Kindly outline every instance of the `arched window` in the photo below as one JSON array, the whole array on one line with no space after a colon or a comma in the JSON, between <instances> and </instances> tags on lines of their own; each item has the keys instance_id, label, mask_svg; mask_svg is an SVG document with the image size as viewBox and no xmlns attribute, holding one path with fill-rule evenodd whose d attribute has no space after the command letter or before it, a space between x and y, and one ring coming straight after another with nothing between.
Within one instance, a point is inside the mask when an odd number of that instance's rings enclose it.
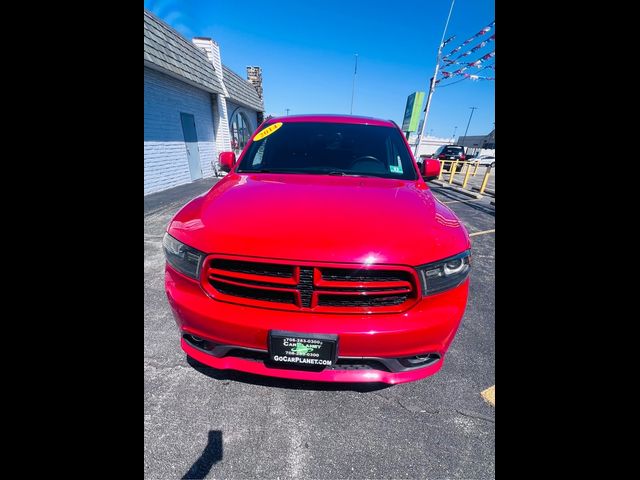
<instances>
[{"instance_id":1,"label":"arched window","mask_svg":"<svg viewBox=\"0 0 640 480\"><path fill-rule=\"evenodd\" d=\"M243 113L238 111L233 114L230 126L231 132L231 145L234 152L238 155L242 150L248 141L252 133L249 121Z\"/></svg>"}]
</instances>

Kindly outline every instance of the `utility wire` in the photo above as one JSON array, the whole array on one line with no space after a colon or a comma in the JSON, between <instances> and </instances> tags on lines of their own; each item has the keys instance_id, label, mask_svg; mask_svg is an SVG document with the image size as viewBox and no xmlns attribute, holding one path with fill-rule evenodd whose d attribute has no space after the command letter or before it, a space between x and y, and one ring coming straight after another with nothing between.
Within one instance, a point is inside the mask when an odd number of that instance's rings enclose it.
<instances>
[{"instance_id":1,"label":"utility wire","mask_svg":"<svg viewBox=\"0 0 640 480\"><path fill-rule=\"evenodd\" d=\"M438 88L442 88L453 85L454 84L459 83L465 80L467 80L467 78L464 78L447 84L442 85L438 85Z\"/></svg>"}]
</instances>

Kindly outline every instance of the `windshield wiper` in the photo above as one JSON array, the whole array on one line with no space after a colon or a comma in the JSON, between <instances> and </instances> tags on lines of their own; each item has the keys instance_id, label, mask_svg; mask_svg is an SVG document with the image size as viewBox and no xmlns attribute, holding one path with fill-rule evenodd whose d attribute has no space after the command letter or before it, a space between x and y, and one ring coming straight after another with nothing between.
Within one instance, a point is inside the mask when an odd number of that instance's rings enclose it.
<instances>
[{"instance_id":1,"label":"windshield wiper","mask_svg":"<svg viewBox=\"0 0 640 480\"><path fill-rule=\"evenodd\" d=\"M335 170L336 171L313 170L297 170L275 169L268 169L264 169L250 170L246 170L238 171L238 173L290 173L295 174L318 175L316 174L325 175L348 176L361 176L359 175L346 173L346 172Z\"/></svg>"},{"instance_id":2,"label":"windshield wiper","mask_svg":"<svg viewBox=\"0 0 640 480\"><path fill-rule=\"evenodd\" d=\"M341 176L358 177L387 178L385 177L373 174L361 174L349 173L339 170L332 170L328 171L318 170L297 170L275 169L266 169L246 170L238 170L237 173L283 173L290 174L313 175L322 175Z\"/></svg>"},{"instance_id":3,"label":"windshield wiper","mask_svg":"<svg viewBox=\"0 0 640 480\"><path fill-rule=\"evenodd\" d=\"M363 174L347 173L343 171L330 171L324 174L329 175L343 176L358 177L362 177L381 178L387 178L378 175L372 174Z\"/></svg>"},{"instance_id":4,"label":"windshield wiper","mask_svg":"<svg viewBox=\"0 0 640 480\"><path fill-rule=\"evenodd\" d=\"M359 177L366 177L371 175L364 174L348 173L343 171L339 171L338 170L334 171L330 171L323 174L330 175L342 176Z\"/></svg>"},{"instance_id":5,"label":"windshield wiper","mask_svg":"<svg viewBox=\"0 0 640 480\"><path fill-rule=\"evenodd\" d=\"M289 173L294 174L305 173L300 171L281 169L258 169L254 170L238 170L238 173Z\"/></svg>"}]
</instances>

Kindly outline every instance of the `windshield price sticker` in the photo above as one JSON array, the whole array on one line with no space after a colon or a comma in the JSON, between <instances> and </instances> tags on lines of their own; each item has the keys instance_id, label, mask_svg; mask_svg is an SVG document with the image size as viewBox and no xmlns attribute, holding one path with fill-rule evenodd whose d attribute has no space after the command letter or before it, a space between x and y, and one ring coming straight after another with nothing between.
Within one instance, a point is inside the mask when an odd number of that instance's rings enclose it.
<instances>
[{"instance_id":1,"label":"windshield price sticker","mask_svg":"<svg viewBox=\"0 0 640 480\"><path fill-rule=\"evenodd\" d=\"M257 141L261 140L270 135L279 129L283 124L282 122L278 122L274 124L269 126L262 130L254 137L253 141Z\"/></svg>"}]
</instances>

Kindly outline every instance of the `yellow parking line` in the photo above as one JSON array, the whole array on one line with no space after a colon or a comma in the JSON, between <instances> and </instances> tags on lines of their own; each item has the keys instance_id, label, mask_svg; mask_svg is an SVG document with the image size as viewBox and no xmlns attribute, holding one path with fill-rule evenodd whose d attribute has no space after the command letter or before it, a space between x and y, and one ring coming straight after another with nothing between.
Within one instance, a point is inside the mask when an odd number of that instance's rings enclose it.
<instances>
[{"instance_id":1,"label":"yellow parking line","mask_svg":"<svg viewBox=\"0 0 640 480\"><path fill-rule=\"evenodd\" d=\"M476 232L469 234L470 237L484 234L493 233L495 232L495 229L491 229L491 230L482 231L478 232Z\"/></svg>"},{"instance_id":2,"label":"yellow parking line","mask_svg":"<svg viewBox=\"0 0 640 480\"><path fill-rule=\"evenodd\" d=\"M490 404L495 407L495 385L481 392L481 396Z\"/></svg>"}]
</instances>

